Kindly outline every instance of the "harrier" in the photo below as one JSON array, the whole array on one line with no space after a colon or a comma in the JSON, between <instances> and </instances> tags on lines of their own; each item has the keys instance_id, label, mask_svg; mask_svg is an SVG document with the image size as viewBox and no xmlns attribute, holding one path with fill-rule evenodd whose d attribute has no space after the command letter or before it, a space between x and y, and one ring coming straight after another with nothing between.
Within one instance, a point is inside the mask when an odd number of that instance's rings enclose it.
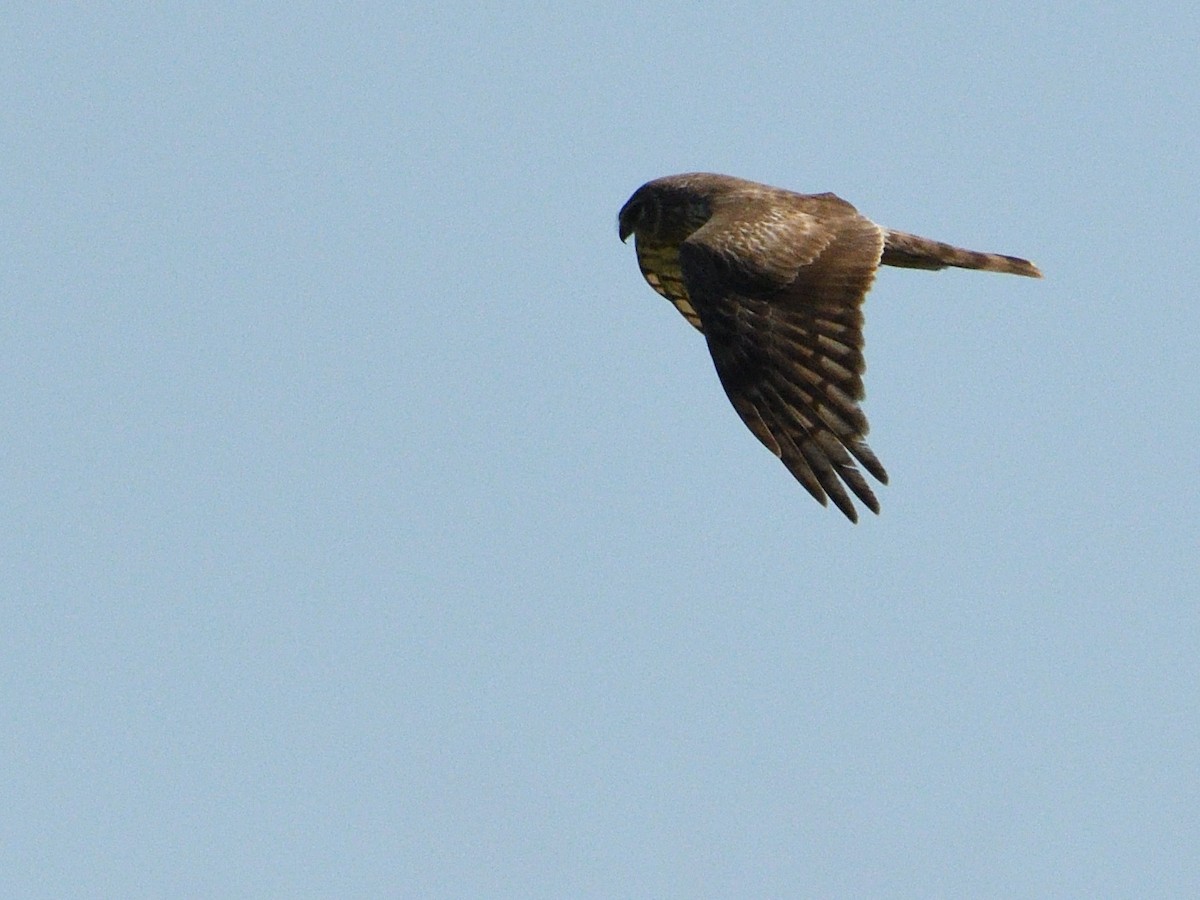
<instances>
[{"instance_id":1,"label":"harrier","mask_svg":"<svg viewBox=\"0 0 1200 900\"><path fill-rule=\"evenodd\" d=\"M881 483L887 483L887 473L865 441L869 426L858 402L863 398L863 302L880 264L935 271L950 266L1041 278L1038 268L1025 259L972 251L876 225L833 193L805 195L720 174L694 173L659 178L640 187L619 211L619 235L622 241L634 234L639 267L646 281L704 334L723 389L749 429L823 506L829 498L854 523L858 513L845 488L876 514L880 505L858 465Z\"/></svg>"}]
</instances>

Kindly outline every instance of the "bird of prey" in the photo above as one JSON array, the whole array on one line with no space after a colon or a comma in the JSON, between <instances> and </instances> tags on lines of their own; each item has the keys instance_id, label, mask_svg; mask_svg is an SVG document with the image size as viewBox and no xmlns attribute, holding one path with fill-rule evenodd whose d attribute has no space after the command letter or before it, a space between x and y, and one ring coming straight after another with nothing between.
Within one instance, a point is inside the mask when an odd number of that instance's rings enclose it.
<instances>
[{"instance_id":1,"label":"bird of prey","mask_svg":"<svg viewBox=\"0 0 1200 900\"><path fill-rule=\"evenodd\" d=\"M703 334L725 393L748 428L823 506L829 499L854 523L858 513L845 488L876 514L879 503L858 465L884 484L888 474L865 441L869 426L858 402L864 397L863 318L861 308L879 264L936 271L947 266L1040 277L1038 267L1023 258L971 251L876 225L833 193L805 195L721 174L695 173L662 177L639 187L619 211L619 238L634 236L638 261L645 280Z\"/></svg>"}]
</instances>

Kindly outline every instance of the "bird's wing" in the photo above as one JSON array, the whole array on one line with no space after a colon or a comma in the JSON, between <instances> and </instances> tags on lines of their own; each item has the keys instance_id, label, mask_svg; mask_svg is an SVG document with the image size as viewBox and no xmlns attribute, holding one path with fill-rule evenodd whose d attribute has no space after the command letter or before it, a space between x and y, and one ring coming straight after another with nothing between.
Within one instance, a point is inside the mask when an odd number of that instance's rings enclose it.
<instances>
[{"instance_id":1,"label":"bird's wing","mask_svg":"<svg viewBox=\"0 0 1200 900\"><path fill-rule=\"evenodd\" d=\"M756 437L782 460L799 482L824 506L827 495L852 522L858 515L842 483L875 513L879 504L854 460L883 484L887 473L864 440L869 426L859 405L863 392L863 300L873 280L883 246L883 231L836 197L789 195L785 201L745 202L719 212L682 244L680 258L685 286L699 317L722 385L737 412Z\"/></svg>"}]
</instances>

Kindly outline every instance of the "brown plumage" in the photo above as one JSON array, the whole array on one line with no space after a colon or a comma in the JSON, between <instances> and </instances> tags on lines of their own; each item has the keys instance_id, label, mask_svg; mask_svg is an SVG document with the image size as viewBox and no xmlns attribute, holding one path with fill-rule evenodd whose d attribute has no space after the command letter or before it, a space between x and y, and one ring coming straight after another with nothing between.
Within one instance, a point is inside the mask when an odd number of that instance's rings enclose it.
<instances>
[{"instance_id":1,"label":"brown plumage","mask_svg":"<svg viewBox=\"0 0 1200 900\"><path fill-rule=\"evenodd\" d=\"M853 522L858 516L846 488L876 514L880 507L859 466L883 484L888 475L865 441L869 426L858 402L863 398L863 301L880 264L934 270L949 266L1042 277L1037 267L1025 259L971 251L875 225L834 194L804 195L728 176L696 173L659 178L640 187L619 211L619 235L623 241L634 234L639 265L646 280L705 335L719 378L733 406L754 435L782 460L794 477L824 506L829 498Z\"/></svg>"}]
</instances>

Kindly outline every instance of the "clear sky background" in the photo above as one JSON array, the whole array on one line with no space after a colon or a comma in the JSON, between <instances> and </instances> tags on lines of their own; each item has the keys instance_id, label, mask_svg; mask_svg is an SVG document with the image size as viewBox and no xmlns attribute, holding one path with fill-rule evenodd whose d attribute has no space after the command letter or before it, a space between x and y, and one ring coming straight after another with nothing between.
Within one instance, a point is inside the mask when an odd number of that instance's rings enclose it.
<instances>
[{"instance_id":1,"label":"clear sky background","mask_svg":"<svg viewBox=\"0 0 1200 900\"><path fill-rule=\"evenodd\" d=\"M847 897L1200 896L1200 300L1200 68L1197 14L1182 4L920 4L446 3L433 4L32 4L0 13L0 356L4 434L0 459L0 867L6 896ZM691 169L725 172L807 192L834 190L881 224L1038 262L1044 281L965 272L882 271L866 306L870 440L893 479L858 527L816 504L743 426L723 396L702 339L646 285L616 231L617 208L646 179Z\"/></svg>"}]
</instances>

